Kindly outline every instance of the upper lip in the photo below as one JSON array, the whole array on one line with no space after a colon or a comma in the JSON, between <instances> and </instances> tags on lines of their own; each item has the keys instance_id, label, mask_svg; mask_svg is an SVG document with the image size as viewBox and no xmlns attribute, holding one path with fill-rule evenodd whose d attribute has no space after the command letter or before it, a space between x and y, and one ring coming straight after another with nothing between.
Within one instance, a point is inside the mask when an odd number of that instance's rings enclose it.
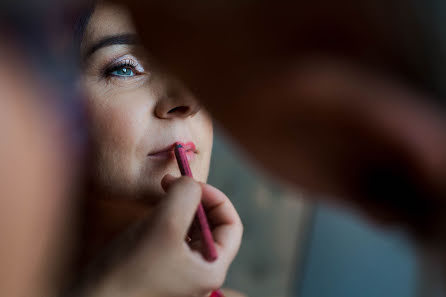
<instances>
[{"instance_id":1,"label":"upper lip","mask_svg":"<svg viewBox=\"0 0 446 297\"><path fill-rule=\"evenodd\" d=\"M192 151L197 154L197 150L195 144L192 142L176 142L162 149L158 149L155 151L148 154L150 156L158 155L159 154L173 152L177 144L181 144L185 149L187 151Z\"/></svg>"}]
</instances>

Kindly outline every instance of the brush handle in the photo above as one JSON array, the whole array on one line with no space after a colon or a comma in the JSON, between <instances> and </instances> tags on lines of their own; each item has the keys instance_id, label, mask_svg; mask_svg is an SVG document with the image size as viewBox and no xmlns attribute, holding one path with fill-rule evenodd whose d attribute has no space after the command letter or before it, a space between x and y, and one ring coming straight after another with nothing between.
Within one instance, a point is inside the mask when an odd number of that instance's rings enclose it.
<instances>
[{"instance_id":1,"label":"brush handle","mask_svg":"<svg viewBox=\"0 0 446 297\"><path fill-rule=\"evenodd\" d=\"M207 261L212 262L217 259L217 254L213 238L205 212L202 203L200 203L197 210L196 214L195 219L199 227L203 243L203 249L204 257ZM188 176L193 178L192 174L187 158L185 150L181 144L177 144L175 147L175 154L180 171L182 176Z\"/></svg>"}]
</instances>

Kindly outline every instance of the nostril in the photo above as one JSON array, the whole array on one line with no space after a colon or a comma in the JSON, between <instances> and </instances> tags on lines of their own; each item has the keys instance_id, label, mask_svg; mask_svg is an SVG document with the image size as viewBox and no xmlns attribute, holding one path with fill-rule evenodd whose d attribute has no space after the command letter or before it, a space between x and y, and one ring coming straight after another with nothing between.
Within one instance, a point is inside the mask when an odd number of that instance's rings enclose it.
<instances>
[{"instance_id":1,"label":"nostril","mask_svg":"<svg viewBox=\"0 0 446 297\"><path fill-rule=\"evenodd\" d=\"M189 107L185 106L180 106L176 107L168 111L168 114L177 113L185 114L185 113L189 112Z\"/></svg>"}]
</instances>

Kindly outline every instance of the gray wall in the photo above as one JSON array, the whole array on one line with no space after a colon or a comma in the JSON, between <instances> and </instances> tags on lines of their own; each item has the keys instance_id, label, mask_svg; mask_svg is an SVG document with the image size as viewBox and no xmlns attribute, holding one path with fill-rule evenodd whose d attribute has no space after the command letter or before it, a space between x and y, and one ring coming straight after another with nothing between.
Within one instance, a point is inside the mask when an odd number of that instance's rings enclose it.
<instances>
[{"instance_id":1,"label":"gray wall","mask_svg":"<svg viewBox=\"0 0 446 297\"><path fill-rule=\"evenodd\" d=\"M303 272L302 277L296 281L297 285L296 296L305 297L412 297L417 296L417 290L419 286L417 271L417 259L413 247L404 236L396 231L383 231L366 223L361 219L352 214L326 207L318 207L315 214L307 251L306 262L302 268Z\"/></svg>"},{"instance_id":2,"label":"gray wall","mask_svg":"<svg viewBox=\"0 0 446 297\"><path fill-rule=\"evenodd\" d=\"M300 238L305 232L306 208L298 195L268 182L240 157L229 143L221 138L221 134L217 133L214 144L209 183L217 187L227 194L235 206L244 224L244 236L240 251L229 272L225 287L237 289L251 297L284 297L293 295L294 279L300 244L304 241Z\"/></svg>"}]
</instances>

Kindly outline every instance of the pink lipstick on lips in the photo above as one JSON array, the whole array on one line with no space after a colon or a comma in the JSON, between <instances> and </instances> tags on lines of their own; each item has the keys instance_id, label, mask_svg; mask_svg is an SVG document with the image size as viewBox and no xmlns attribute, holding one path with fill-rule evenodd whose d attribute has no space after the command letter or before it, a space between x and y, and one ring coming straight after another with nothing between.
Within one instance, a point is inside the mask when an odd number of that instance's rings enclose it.
<instances>
[{"instance_id":1,"label":"pink lipstick on lips","mask_svg":"<svg viewBox=\"0 0 446 297\"><path fill-rule=\"evenodd\" d=\"M185 143L181 143L178 142L174 144L174 152L176 152L176 147L177 147L179 143L183 148L185 155L186 156L188 161L191 161L194 157L196 153L196 148L194 143L192 142Z\"/></svg>"}]
</instances>

